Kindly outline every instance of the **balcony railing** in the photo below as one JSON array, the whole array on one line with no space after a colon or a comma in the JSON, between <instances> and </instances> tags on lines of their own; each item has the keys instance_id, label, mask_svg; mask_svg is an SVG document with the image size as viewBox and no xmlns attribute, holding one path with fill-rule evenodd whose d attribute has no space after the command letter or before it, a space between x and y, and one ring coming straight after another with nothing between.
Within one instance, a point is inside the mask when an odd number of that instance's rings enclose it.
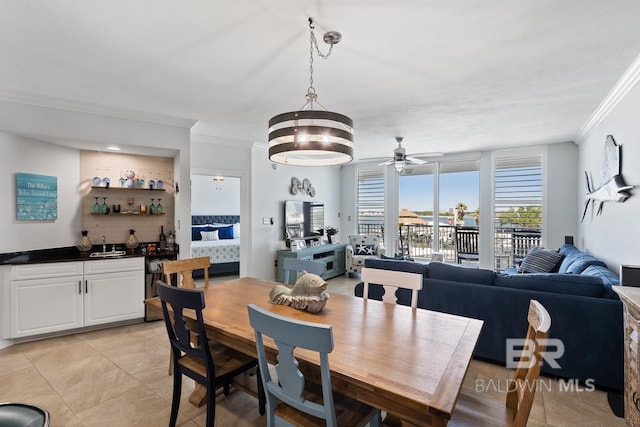
<instances>
[{"instance_id":1,"label":"balcony railing","mask_svg":"<svg viewBox=\"0 0 640 427\"><path fill-rule=\"evenodd\" d=\"M531 247L541 245L541 233L539 228L497 227L495 231L494 241L495 245L495 271L502 271L509 266L518 266ZM404 224L399 228L398 239L399 244L398 253L413 258L426 258L431 259L434 251L433 246L434 226L429 224ZM457 262L456 227L452 225L442 224L438 226L439 242L439 252L443 254L445 262ZM465 264L478 264L478 261L464 261ZM475 227L464 227L468 230Z\"/></svg>"}]
</instances>

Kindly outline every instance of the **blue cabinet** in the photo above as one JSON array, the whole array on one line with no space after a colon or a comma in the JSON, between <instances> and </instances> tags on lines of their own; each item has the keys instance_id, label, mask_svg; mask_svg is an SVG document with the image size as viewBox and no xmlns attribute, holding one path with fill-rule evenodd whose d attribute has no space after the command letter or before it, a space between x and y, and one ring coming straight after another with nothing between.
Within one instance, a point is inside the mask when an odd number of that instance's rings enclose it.
<instances>
[{"instance_id":1,"label":"blue cabinet","mask_svg":"<svg viewBox=\"0 0 640 427\"><path fill-rule=\"evenodd\" d=\"M283 262L284 258L294 258L304 260L308 260L325 263L326 267L326 271L321 277L326 280L346 273L346 244L327 244L300 249L295 251L289 250L281 250L277 251L277 281L284 282L284 275ZM295 275L291 275L290 280L292 285L295 280Z\"/></svg>"}]
</instances>

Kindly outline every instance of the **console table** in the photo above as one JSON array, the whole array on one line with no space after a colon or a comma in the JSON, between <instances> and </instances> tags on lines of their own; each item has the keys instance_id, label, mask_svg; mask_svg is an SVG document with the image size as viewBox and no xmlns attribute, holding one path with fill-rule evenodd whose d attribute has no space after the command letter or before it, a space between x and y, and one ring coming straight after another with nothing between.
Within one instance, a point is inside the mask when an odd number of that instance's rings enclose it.
<instances>
[{"instance_id":1,"label":"console table","mask_svg":"<svg viewBox=\"0 0 640 427\"><path fill-rule=\"evenodd\" d=\"M640 331L640 288L636 287L620 286L613 286L613 290L619 295L623 305L624 317L625 361L625 418L628 426L640 426L640 345L639 341Z\"/></svg>"},{"instance_id":2,"label":"console table","mask_svg":"<svg viewBox=\"0 0 640 427\"><path fill-rule=\"evenodd\" d=\"M326 280L346 273L346 244L327 244L300 249L295 251L289 250L281 250L277 251L277 281L284 282L284 271L283 266L284 262L284 258L294 258L304 260L308 260L325 263L326 267L326 271L321 277ZM290 282L294 281L296 276L291 274Z\"/></svg>"}]
</instances>

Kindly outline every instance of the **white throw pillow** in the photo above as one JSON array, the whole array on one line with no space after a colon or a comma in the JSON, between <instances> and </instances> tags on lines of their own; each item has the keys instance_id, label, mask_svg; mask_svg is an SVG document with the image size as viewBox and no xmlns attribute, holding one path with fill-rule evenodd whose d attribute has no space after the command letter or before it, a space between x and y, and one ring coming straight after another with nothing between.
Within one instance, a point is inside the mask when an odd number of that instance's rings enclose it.
<instances>
[{"instance_id":1,"label":"white throw pillow","mask_svg":"<svg viewBox=\"0 0 640 427\"><path fill-rule=\"evenodd\" d=\"M214 241L219 240L218 231L219 230L214 230L216 231L201 231L202 240L205 241Z\"/></svg>"},{"instance_id":2,"label":"white throw pillow","mask_svg":"<svg viewBox=\"0 0 640 427\"><path fill-rule=\"evenodd\" d=\"M240 238L240 223L237 223L233 224L233 235L235 239Z\"/></svg>"}]
</instances>

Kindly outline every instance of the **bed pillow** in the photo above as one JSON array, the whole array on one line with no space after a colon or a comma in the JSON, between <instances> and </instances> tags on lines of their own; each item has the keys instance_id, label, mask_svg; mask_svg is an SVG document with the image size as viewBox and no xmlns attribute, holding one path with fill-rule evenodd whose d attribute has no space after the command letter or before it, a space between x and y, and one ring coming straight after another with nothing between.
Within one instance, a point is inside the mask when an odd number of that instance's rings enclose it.
<instances>
[{"instance_id":1,"label":"bed pillow","mask_svg":"<svg viewBox=\"0 0 640 427\"><path fill-rule=\"evenodd\" d=\"M237 223L233 224L233 237L236 239L240 238L240 223Z\"/></svg>"},{"instance_id":2,"label":"bed pillow","mask_svg":"<svg viewBox=\"0 0 640 427\"><path fill-rule=\"evenodd\" d=\"M207 225L195 225L197 226L192 226L192 241L198 241L202 240L201 232L204 231L214 231Z\"/></svg>"},{"instance_id":3,"label":"bed pillow","mask_svg":"<svg viewBox=\"0 0 640 427\"><path fill-rule=\"evenodd\" d=\"M233 229L233 225L227 225L229 226L221 227L215 227L215 229L217 229L219 233L219 239L233 239L234 237Z\"/></svg>"},{"instance_id":4,"label":"bed pillow","mask_svg":"<svg viewBox=\"0 0 640 427\"><path fill-rule=\"evenodd\" d=\"M219 240L219 233L218 229L213 231L201 231L200 234L201 232L202 241L215 241Z\"/></svg>"}]
</instances>

